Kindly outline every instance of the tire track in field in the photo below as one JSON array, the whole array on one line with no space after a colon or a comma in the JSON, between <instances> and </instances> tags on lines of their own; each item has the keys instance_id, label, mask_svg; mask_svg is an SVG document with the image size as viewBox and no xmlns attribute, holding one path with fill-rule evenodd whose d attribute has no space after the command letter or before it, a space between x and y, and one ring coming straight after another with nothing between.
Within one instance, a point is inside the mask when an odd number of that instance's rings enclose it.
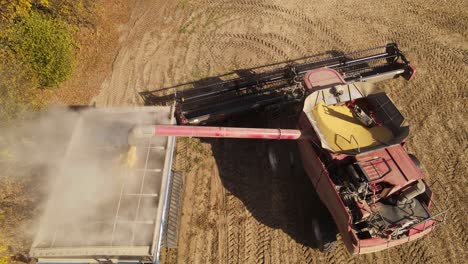
<instances>
[{"instance_id":1,"label":"tire track in field","mask_svg":"<svg viewBox=\"0 0 468 264\"><path fill-rule=\"evenodd\" d=\"M463 69L460 65L460 61L457 61L457 56L453 56L454 54L449 52L445 47L434 41L431 38L428 34L435 35L442 33L441 29L436 27L432 27L430 23L418 23L407 26L398 20L394 20L390 26L393 30L383 35L387 35L392 39L399 39L400 47L404 47L404 51L408 47L418 47L415 51L419 55L425 57L432 54L437 54L438 56L428 58L428 62L435 65L450 66L445 68L451 70L446 72L453 74L454 80L458 81L459 77L464 77L464 81L459 83L461 84L466 82L466 76L460 74ZM364 16L353 17L353 23L357 23L357 26L361 28L365 28L367 18ZM389 9L397 9L401 8L402 13L408 16L412 15L407 13L409 9L402 8L401 4L393 3L392 4ZM384 25L390 22L383 17L376 17L376 21L372 21L377 25ZM343 17L351 17L354 10L345 9L341 11ZM407 36L412 36L411 38L407 38ZM405 43L407 45L402 45L401 43ZM458 50L458 53L463 51ZM432 51L438 51L436 53Z\"/></svg>"},{"instance_id":2,"label":"tire track in field","mask_svg":"<svg viewBox=\"0 0 468 264\"><path fill-rule=\"evenodd\" d=\"M462 168L464 163L462 161L464 155L466 158L466 142L459 142L457 146L445 144L454 138L449 135L454 133L446 130L439 131L438 127L430 124L441 123L430 119L424 123L422 130L434 132L440 134L436 141L432 142L433 144L420 148L419 154L425 149L431 153L437 153L442 145L445 147L437 159L431 163L423 162L427 167L428 170L436 172L434 175L428 175L430 182L439 179L443 186L435 185L436 199L441 200L444 191L448 191L451 210L449 211L448 220L448 224L453 225L455 230L448 230L453 234L445 239L452 239L466 241L468 236L464 228L464 224L462 219L466 219L465 211L455 209L461 207L464 200L466 203L466 187L464 191L462 186L466 186L466 180L460 176L466 168ZM426 143L423 139L421 145ZM422 136L427 137L423 132ZM460 184L460 181L465 182ZM448 238L452 236L454 238Z\"/></svg>"},{"instance_id":3,"label":"tire track in field","mask_svg":"<svg viewBox=\"0 0 468 264\"><path fill-rule=\"evenodd\" d=\"M284 53L280 47L268 41L263 37L261 35L255 34L230 34L226 33L228 34L224 34L220 37L231 39L240 40L240 42L249 43L254 43L259 46L264 47L273 52L276 56L272 56L275 57L286 58L289 56L285 53Z\"/></svg>"},{"instance_id":4,"label":"tire track in field","mask_svg":"<svg viewBox=\"0 0 468 264\"><path fill-rule=\"evenodd\" d=\"M271 229L265 225L271 223L260 223L258 219L266 219L271 218L269 214L272 204L267 200L272 192L267 174L268 170L265 165L265 160L251 157L247 157L240 162L243 167L241 168L243 176L245 174L245 182L246 186L241 189L242 202L249 212L249 217L245 219L247 230L245 234L245 242L244 263L270 263L271 259L270 245L271 241ZM245 152L259 154L265 151L263 142L254 142L245 143L250 145L245 147Z\"/></svg>"},{"instance_id":5,"label":"tire track in field","mask_svg":"<svg viewBox=\"0 0 468 264\"><path fill-rule=\"evenodd\" d=\"M316 21L311 19L303 13L276 5L272 4L268 4L256 1L231 1L220 4L220 3L213 4L211 1L207 3L208 7L204 6L197 12L204 13L218 12L223 13L247 14L248 17L256 18L254 17L268 18L272 16L276 19L285 20L285 25L296 24L299 20L300 24L297 28L298 30L307 31L304 33L312 33L314 34L296 34L299 36L304 36L304 41L300 41L305 44L311 35L315 38L321 38L325 35L328 40L327 42L335 45L347 49L348 45L344 42L325 25L326 24L319 20ZM263 25L266 22L262 21Z\"/></svg>"},{"instance_id":6,"label":"tire track in field","mask_svg":"<svg viewBox=\"0 0 468 264\"><path fill-rule=\"evenodd\" d=\"M273 4L269 4L265 2L261 2L248 0L238 1L240 5L246 5L256 7L263 9L272 10L283 15L287 17L293 17L298 18L306 23L311 26L310 27L318 29L335 43L339 46L344 48L345 50L349 50L349 45L346 43L321 20L315 20L310 18L302 12L291 9L277 5ZM313 10L314 8L312 5L311 7ZM230 3L236 3L236 1Z\"/></svg>"},{"instance_id":7,"label":"tire track in field","mask_svg":"<svg viewBox=\"0 0 468 264\"><path fill-rule=\"evenodd\" d=\"M346 263L352 264L357 263L355 259L351 257L346 248L340 238L339 243L339 244L335 250L335 251L329 253L325 253L325 263L337 263L335 264Z\"/></svg>"},{"instance_id":8,"label":"tire track in field","mask_svg":"<svg viewBox=\"0 0 468 264\"><path fill-rule=\"evenodd\" d=\"M216 215L215 207L217 202L216 197L212 198L213 186L211 175L207 171L206 160L201 162L195 162L199 159L203 159L203 155L207 155L203 149L206 148L197 140L186 140L190 150L188 154L188 166L190 171L186 177L187 181L185 193L191 196L190 198L185 198L183 219L184 227L180 233L183 242L179 242L178 259L185 262L190 262L194 261L204 263L216 258L218 251L218 234L216 222L216 216L214 220L213 214ZM206 244L207 238L211 243ZM199 246L205 244L203 248Z\"/></svg>"},{"instance_id":9,"label":"tire track in field","mask_svg":"<svg viewBox=\"0 0 468 264\"><path fill-rule=\"evenodd\" d=\"M227 238L228 236L227 257L227 263L240 263L241 259L242 247L242 226L239 219L243 212L242 206L238 200L232 194L228 194L227 197L228 222L227 227L228 231Z\"/></svg>"},{"instance_id":10,"label":"tire track in field","mask_svg":"<svg viewBox=\"0 0 468 264\"><path fill-rule=\"evenodd\" d=\"M227 210L228 210L227 203L226 194L224 190L223 191L223 201L222 218L219 220L221 221L219 225L219 234L218 239L219 243L218 250L218 262L221 263L227 263L228 257L228 250L229 242L227 222L228 217Z\"/></svg>"},{"instance_id":11,"label":"tire track in field","mask_svg":"<svg viewBox=\"0 0 468 264\"><path fill-rule=\"evenodd\" d=\"M240 50L238 49L246 50L248 54L249 52L262 58L267 58L271 60L275 60L276 57L274 53L271 52L271 50L266 49L259 45L255 42L248 41L240 39L229 39L225 40L222 40L217 43L224 43L224 48L230 48ZM221 47L220 51L223 50Z\"/></svg>"},{"instance_id":12,"label":"tire track in field","mask_svg":"<svg viewBox=\"0 0 468 264\"><path fill-rule=\"evenodd\" d=\"M235 183L222 179L224 187L227 189L225 198L226 216L226 263L238 263L241 261L240 256L242 248L242 229L241 220L243 213L243 208L241 202L231 193L238 187ZM231 157L227 154L232 152L232 146L227 142L223 142L220 147L221 149L221 158L223 159L220 163L224 176L229 178L237 176L241 176L234 163L230 162Z\"/></svg>"},{"instance_id":13,"label":"tire track in field","mask_svg":"<svg viewBox=\"0 0 468 264\"><path fill-rule=\"evenodd\" d=\"M440 34L440 29L435 28L435 29L426 23L420 23L407 27L396 20L390 27L394 30L383 35L388 35L388 38L398 40L399 46L406 50L410 47L417 47L414 52L426 60L425 63L431 64L435 67L442 65L446 66L445 69L451 69L443 72L445 74L449 74L451 80L457 83L457 86L461 87L467 80L466 75L460 75L465 69L461 65L459 59L451 53L443 46L436 42L432 41L430 37L427 34L421 35L421 32L430 32L436 30ZM366 23L364 16L358 16L353 19L353 22L359 26L364 27ZM372 21L378 25L383 25L388 22L382 18L377 18L377 21ZM348 17L352 15L352 10L343 10L344 17ZM428 57L428 55L432 55L437 53L437 56ZM403 13L405 13L407 9L402 9ZM406 36L412 36L409 40ZM437 80L435 77L431 81ZM445 78L446 83L447 78Z\"/></svg>"},{"instance_id":14,"label":"tire track in field","mask_svg":"<svg viewBox=\"0 0 468 264\"><path fill-rule=\"evenodd\" d=\"M468 14L459 13L464 17L454 16L453 13L453 9L448 12L444 10L441 6L432 6L430 7L426 4L421 4L417 2L411 1L404 1L403 5L409 7L404 9L410 16L417 17L425 22L423 23L433 28L443 28L451 32L456 32L465 36L466 38L468 26L463 22L468 20ZM456 10L463 10L464 6L459 1L458 3L460 9Z\"/></svg>"},{"instance_id":15,"label":"tire track in field","mask_svg":"<svg viewBox=\"0 0 468 264\"><path fill-rule=\"evenodd\" d=\"M430 253L427 248L421 240L417 240L410 243L415 244L409 247L407 247L403 248L406 254L402 254L402 259L403 263L410 263L415 260L417 260L421 262L422 263L430 263L431 257Z\"/></svg>"},{"instance_id":16,"label":"tire track in field","mask_svg":"<svg viewBox=\"0 0 468 264\"><path fill-rule=\"evenodd\" d=\"M191 208L191 211L189 215L188 226L196 227L196 230L189 230L187 237L189 238L190 243L184 245L186 253L186 261L188 261L190 255L196 256L197 250L197 246L199 239L199 232L195 232L200 230L199 223L200 214L202 214L206 211L197 211L198 207L200 207L196 205L202 201L203 193L201 193L203 183L202 182L203 179L200 180L197 166L193 167L190 160L190 172L187 177L189 177L193 187L189 191L194 195L194 199L190 199L190 203L189 208ZM193 139L189 139L188 143L190 147L192 153L189 153L189 157L193 157ZM193 179L198 178L195 180Z\"/></svg>"},{"instance_id":17,"label":"tire track in field","mask_svg":"<svg viewBox=\"0 0 468 264\"><path fill-rule=\"evenodd\" d=\"M260 160L254 159L250 157L241 161L242 166L241 170L243 175L245 175L245 181L241 191L242 202L244 206L249 212L246 219L244 219L245 225L245 249L243 259L243 263L269 263L269 247L271 236L269 228L265 226L265 223L260 223L255 217L264 219L268 217L265 213L271 206L268 202L269 190L267 189L269 184L260 180L262 179L261 175L266 173L262 168L263 162ZM253 153L252 151L261 149L261 145L260 148L258 142L252 142L250 147L246 148L246 152Z\"/></svg>"}]
</instances>

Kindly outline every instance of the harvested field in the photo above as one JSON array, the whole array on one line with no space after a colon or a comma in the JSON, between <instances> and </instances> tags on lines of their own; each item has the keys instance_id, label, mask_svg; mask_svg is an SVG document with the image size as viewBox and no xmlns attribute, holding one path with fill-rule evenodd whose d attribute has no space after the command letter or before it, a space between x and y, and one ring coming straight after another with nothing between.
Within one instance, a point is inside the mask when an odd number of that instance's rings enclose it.
<instances>
[{"instance_id":1,"label":"harvested field","mask_svg":"<svg viewBox=\"0 0 468 264\"><path fill-rule=\"evenodd\" d=\"M113 69L102 85L100 94L92 100L99 106L142 105L143 101L137 92L172 86L232 71L301 57L312 54L348 52L381 45L388 41L396 41L417 69L416 78L409 82L399 79L382 84L405 115L412 126L408 144L409 149L417 154L422 163L429 182L438 179L449 194L450 210L447 222L436 231L420 240L382 252L356 257L350 256L341 243L336 252L328 254L320 253L307 235L308 216L323 212L300 171L291 171L289 165L281 163L276 173L272 173L267 157L269 145L264 142L245 140L222 140L202 141L195 139L178 140L176 168L186 171L184 197L178 249L165 251L163 263L464 263L468 233L466 226L467 217L465 207L468 201L467 158L467 138L468 132L466 91L468 54L468 3L462 0L432 1L415 0L381 1L278 1L230 0L178 1L144 0L135 2L130 19L120 33L120 48L113 64ZM281 149L280 160L287 160L289 153L295 151L294 143L274 142L274 148ZM253 116L243 124L256 124Z\"/></svg>"}]
</instances>

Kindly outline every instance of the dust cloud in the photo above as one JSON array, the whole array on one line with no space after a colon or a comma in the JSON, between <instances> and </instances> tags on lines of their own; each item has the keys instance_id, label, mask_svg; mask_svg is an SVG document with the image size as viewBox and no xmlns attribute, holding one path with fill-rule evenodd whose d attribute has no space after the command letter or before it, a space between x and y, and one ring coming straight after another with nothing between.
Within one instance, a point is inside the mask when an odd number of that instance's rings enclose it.
<instances>
[{"instance_id":1,"label":"dust cloud","mask_svg":"<svg viewBox=\"0 0 468 264\"><path fill-rule=\"evenodd\" d=\"M150 172L143 170L151 162L155 167L163 166L165 154L164 148L154 149L148 147L155 145L165 146L168 138L159 138L144 142L132 150L132 156L136 156L136 161L129 164L126 159L130 149L127 143L128 132L136 124L154 124L156 120L167 123L169 119L160 117L157 112L139 111L113 111L87 110L78 112L57 108L53 108L32 116L26 121L16 125L12 128L3 128L0 132L1 137L0 146L8 151L4 158L20 166L40 170L37 181L48 195L44 201L39 202L41 215L34 223L35 236L33 248L80 247L137 246L149 246L153 238L155 221L161 185L161 171L154 170Z\"/></svg>"}]
</instances>

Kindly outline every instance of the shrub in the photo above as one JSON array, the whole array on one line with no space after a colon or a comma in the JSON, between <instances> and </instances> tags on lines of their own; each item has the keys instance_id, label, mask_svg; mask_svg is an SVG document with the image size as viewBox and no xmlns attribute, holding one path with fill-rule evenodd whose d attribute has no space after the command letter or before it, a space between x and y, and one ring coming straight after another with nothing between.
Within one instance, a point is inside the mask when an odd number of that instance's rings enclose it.
<instances>
[{"instance_id":1,"label":"shrub","mask_svg":"<svg viewBox=\"0 0 468 264\"><path fill-rule=\"evenodd\" d=\"M10 22L14 20L15 18L20 17L24 17L28 16L32 6L31 0L0 0L0 17L2 22Z\"/></svg>"},{"instance_id":2,"label":"shrub","mask_svg":"<svg viewBox=\"0 0 468 264\"><path fill-rule=\"evenodd\" d=\"M25 113L31 110L35 110L41 107L41 104L34 90L38 85L34 72L28 68L28 66L22 64L16 60L11 55L0 52L0 123L3 124L8 123L13 120L20 117Z\"/></svg>"},{"instance_id":3,"label":"shrub","mask_svg":"<svg viewBox=\"0 0 468 264\"><path fill-rule=\"evenodd\" d=\"M32 69L36 72L40 85L44 87L52 87L67 79L71 75L74 64L74 52L75 44L72 34L72 29L68 24L57 18L51 18L41 14L33 12L29 17L25 18L20 22L14 25L11 30L7 41L9 48L14 51L17 58L30 65Z\"/></svg>"},{"instance_id":4,"label":"shrub","mask_svg":"<svg viewBox=\"0 0 468 264\"><path fill-rule=\"evenodd\" d=\"M7 22L5 23L11 22L16 19L20 19L24 17L28 17L33 7L44 8L48 8L49 4L48 0L0 0L0 22Z\"/></svg>"},{"instance_id":5,"label":"shrub","mask_svg":"<svg viewBox=\"0 0 468 264\"><path fill-rule=\"evenodd\" d=\"M96 7L96 0L48 0L48 4L46 10L56 17L60 18L65 21L72 25L81 26L89 26L94 27L96 23L96 15L95 11Z\"/></svg>"}]
</instances>

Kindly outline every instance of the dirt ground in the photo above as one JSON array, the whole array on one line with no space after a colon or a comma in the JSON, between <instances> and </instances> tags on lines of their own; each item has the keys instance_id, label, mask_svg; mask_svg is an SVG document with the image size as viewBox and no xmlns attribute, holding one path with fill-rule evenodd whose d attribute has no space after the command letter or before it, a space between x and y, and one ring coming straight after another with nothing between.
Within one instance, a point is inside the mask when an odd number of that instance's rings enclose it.
<instances>
[{"instance_id":1,"label":"dirt ground","mask_svg":"<svg viewBox=\"0 0 468 264\"><path fill-rule=\"evenodd\" d=\"M98 1L96 13L96 21L94 25L86 27L81 27L76 33L75 37L78 44L75 69L71 78L60 85L59 89L46 89L40 90L42 96L51 103L70 105L86 105L95 96L99 93L101 84L104 80L113 70L112 63L119 50L119 40L122 28L129 21L131 4L129 0L115 0L111 1Z\"/></svg>"},{"instance_id":2,"label":"dirt ground","mask_svg":"<svg viewBox=\"0 0 468 264\"><path fill-rule=\"evenodd\" d=\"M464 263L468 237L466 207L468 199L467 160L467 96L468 30L468 2L461 0L338 1L299 0L295 1L215 0L196 1L186 0L172 1L143 0L132 3L130 21L121 27L118 53L112 64L112 70L100 87L100 93L90 101L98 106L138 105L143 103L138 92L170 86L239 69L330 51L348 52L381 45L388 41L396 41L417 69L416 78L408 83L401 78L383 84L412 126L407 147L418 156L424 166L428 182L439 180L443 187L434 187L438 193L448 192L450 210L446 223L435 232L417 241L381 252L357 257L350 256L341 243L335 253L324 254L315 249L307 235L307 216L322 212L314 206L316 201L302 174L292 172L283 166L275 174L271 171L266 157L268 145L264 142L244 140L206 141L182 139L178 141L176 168L187 171L178 249L163 252L163 263ZM277 142L276 148L294 152L294 144Z\"/></svg>"}]
</instances>

